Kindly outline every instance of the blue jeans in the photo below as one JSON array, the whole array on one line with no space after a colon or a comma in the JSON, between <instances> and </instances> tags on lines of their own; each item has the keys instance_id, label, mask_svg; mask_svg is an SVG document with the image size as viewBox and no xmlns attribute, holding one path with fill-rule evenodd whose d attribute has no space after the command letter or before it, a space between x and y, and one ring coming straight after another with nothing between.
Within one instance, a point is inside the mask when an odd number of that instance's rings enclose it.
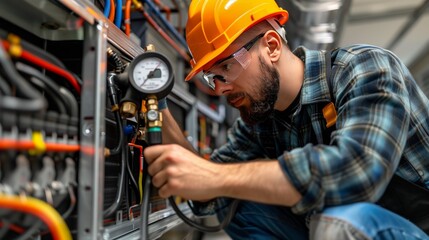
<instances>
[{"instance_id":1,"label":"blue jeans","mask_svg":"<svg viewBox=\"0 0 429 240\"><path fill-rule=\"evenodd\" d=\"M331 240L338 239L375 239L373 240L398 239L429 239L429 237L419 228L404 218L381 207L375 204L367 203L359 203L327 208L323 212L306 217L293 214L289 208L285 207L268 205L250 202L246 201L242 201L239 205L235 216L229 225L225 228L225 232L233 239L282 239L280 240L323 239ZM218 214L219 220L222 220L225 213L223 210L222 213Z\"/></svg>"}]
</instances>

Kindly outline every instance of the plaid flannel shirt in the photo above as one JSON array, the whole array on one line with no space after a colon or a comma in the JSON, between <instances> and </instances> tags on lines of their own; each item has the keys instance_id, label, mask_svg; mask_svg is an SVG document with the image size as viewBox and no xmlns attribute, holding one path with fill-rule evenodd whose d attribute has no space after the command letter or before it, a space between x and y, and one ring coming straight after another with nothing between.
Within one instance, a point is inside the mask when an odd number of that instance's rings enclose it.
<instances>
[{"instance_id":1,"label":"plaid flannel shirt","mask_svg":"<svg viewBox=\"0 0 429 240\"><path fill-rule=\"evenodd\" d=\"M321 210L325 207L361 201L375 202L381 197L393 174L397 174L409 180L429 188L429 101L402 62L390 52L377 47L365 45L356 45L335 50L332 55L331 90L329 89L326 76L326 66L323 51L315 51L300 47L293 52L305 62L304 80L297 109L288 117L277 113L264 122L252 126L245 123L239 118L229 131L227 143L213 153L211 159L216 162L243 162L261 158L277 159L285 175L302 195L302 199L291 209L296 213L302 214ZM226 206L228 202L226 198L219 198L207 203L192 203L191 207L196 215L212 214ZM330 90L333 95L338 117L334 128L328 129L322 113L323 106L330 102Z\"/></svg>"}]
</instances>

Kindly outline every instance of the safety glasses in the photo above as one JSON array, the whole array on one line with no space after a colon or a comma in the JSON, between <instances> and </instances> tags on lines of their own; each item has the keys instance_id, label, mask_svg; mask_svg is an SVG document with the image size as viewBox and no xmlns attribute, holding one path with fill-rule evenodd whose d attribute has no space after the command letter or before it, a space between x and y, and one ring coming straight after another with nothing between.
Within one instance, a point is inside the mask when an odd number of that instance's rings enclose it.
<instances>
[{"instance_id":1,"label":"safety glasses","mask_svg":"<svg viewBox=\"0 0 429 240\"><path fill-rule=\"evenodd\" d=\"M203 72L203 77L211 89L215 91L215 81L217 80L221 81L225 83L230 83L237 79L241 72L246 69L249 65L251 60L251 56L248 52L260 38L264 36L264 33L258 35L242 47L237 51L231 55L214 64L209 70Z\"/></svg>"}]
</instances>

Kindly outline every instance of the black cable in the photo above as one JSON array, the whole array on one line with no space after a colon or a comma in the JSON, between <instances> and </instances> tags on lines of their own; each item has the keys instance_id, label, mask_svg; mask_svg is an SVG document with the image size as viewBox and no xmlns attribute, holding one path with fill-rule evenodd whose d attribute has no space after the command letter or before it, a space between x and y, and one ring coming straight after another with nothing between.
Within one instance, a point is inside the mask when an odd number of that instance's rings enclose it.
<instances>
[{"instance_id":1,"label":"black cable","mask_svg":"<svg viewBox=\"0 0 429 240\"><path fill-rule=\"evenodd\" d=\"M0 96L0 110L11 111L21 112L26 113L37 113L46 109L46 101L40 100L41 99L31 100L26 100L10 96Z\"/></svg>"},{"instance_id":2,"label":"black cable","mask_svg":"<svg viewBox=\"0 0 429 240\"><path fill-rule=\"evenodd\" d=\"M126 187L124 189L124 195L126 200L125 201L125 209L130 209L131 204L132 206L131 199L131 190L129 186L130 184L130 179L128 175L128 173L126 170L125 175L124 183ZM128 161L127 159L126 163ZM127 213L128 215L128 210ZM124 150L125 152L125 149Z\"/></svg>"},{"instance_id":3,"label":"black cable","mask_svg":"<svg viewBox=\"0 0 429 240\"><path fill-rule=\"evenodd\" d=\"M71 214L75 208L76 204L76 199L77 201L75 194L74 195L74 190L72 185L67 186L70 198L70 204L68 208L65 212L61 214L61 216L63 219L67 219Z\"/></svg>"},{"instance_id":4,"label":"black cable","mask_svg":"<svg viewBox=\"0 0 429 240\"><path fill-rule=\"evenodd\" d=\"M70 114L73 118L74 117L78 118L79 114L79 108L78 103L76 99L72 93L66 88L60 86L59 92L63 95L64 99L67 99L69 103L70 107Z\"/></svg>"},{"instance_id":5,"label":"black cable","mask_svg":"<svg viewBox=\"0 0 429 240\"><path fill-rule=\"evenodd\" d=\"M15 239L16 240L25 240L32 239L33 236L40 231L39 229L44 225L42 221L38 219L36 219L36 221L26 232Z\"/></svg>"},{"instance_id":6,"label":"black cable","mask_svg":"<svg viewBox=\"0 0 429 240\"><path fill-rule=\"evenodd\" d=\"M110 207L106 209L103 213L105 217L109 216L116 212L119 208L122 197L124 190L125 175L125 171L127 164L127 151L128 147L126 143L124 143L124 137L122 121L121 117L118 110L113 111L115 118L118 125L117 127L119 136L119 140L117 145L114 149L110 149L110 156L115 155L121 152L121 170L118 176L118 182L119 188L117 192L115 200ZM113 106L117 100L116 98L117 96L116 88L113 86L114 84L113 78L108 77L107 81L109 98Z\"/></svg>"},{"instance_id":7,"label":"black cable","mask_svg":"<svg viewBox=\"0 0 429 240\"><path fill-rule=\"evenodd\" d=\"M27 99L32 98L30 99L35 99L41 96L41 94L34 90L34 88L19 74L10 60L9 56L8 56L3 48L4 47L0 47L0 60L2 68L1 69L4 74L9 82L17 87L16 89L17 93L20 93L22 97L26 97Z\"/></svg>"},{"instance_id":8,"label":"black cable","mask_svg":"<svg viewBox=\"0 0 429 240\"><path fill-rule=\"evenodd\" d=\"M119 112L117 110L113 112L115 116L116 121L118 125L117 127L119 138L117 145L112 149L110 149L110 155L115 155L121 152L122 146L124 142L124 137L123 128L122 119Z\"/></svg>"},{"instance_id":9,"label":"black cable","mask_svg":"<svg viewBox=\"0 0 429 240\"><path fill-rule=\"evenodd\" d=\"M8 96L1 96L0 103L0 109L33 113L46 110L47 106L46 99L19 74L11 62L1 43L0 46L0 59L1 71L5 76L7 81L11 84L15 85L18 93L20 93L20 97L25 97L26 99L21 99L16 97Z\"/></svg>"},{"instance_id":10,"label":"black cable","mask_svg":"<svg viewBox=\"0 0 429 240\"><path fill-rule=\"evenodd\" d=\"M0 95L12 95L12 91L11 88L4 78L0 75Z\"/></svg>"},{"instance_id":11,"label":"black cable","mask_svg":"<svg viewBox=\"0 0 429 240\"><path fill-rule=\"evenodd\" d=\"M8 220L4 218L1 220L2 226L0 229L0 239L4 239L4 236L9 232L9 228L11 224L11 222L7 221Z\"/></svg>"},{"instance_id":12,"label":"black cable","mask_svg":"<svg viewBox=\"0 0 429 240\"><path fill-rule=\"evenodd\" d=\"M58 91L55 91L53 90L49 87L42 81L40 81L40 79L36 77L32 77L31 76L30 81L34 86L39 87L39 89L51 98L49 102L51 103L52 101L57 107L57 109L60 114L67 114L67 110L64 104L64 103L59 96Z\"/></svg>"},{"instance_id":13,"label":"black cable","mask_svg":"<svg viewBox=\"0 0 429 240\"><path fill-rule=\"evenodd\" d=\"M131 185L136 196L137 200L137 202L140 202L140 195L139 188L137 182L134 177L132 170L130 167L129 157L127 157L127 168L129 177L131 181ZM134 155L132 155L131 158L131 160L134 160ZM128 153L130 152L128 151L127 151Z\"/></svg>"},{"instance_id":14,"label":"black cable","mask_svg":"<svg viewBox=\"0 0 429 240\"><path fill-rule=\"evenodd\" d=\"M72 72L69 72L63 62L61 61L55 56L51 54L45 50L37 46L22 39L20 39L20 43L23 48L24 49L29 52L54 65L68 71L71 75L75 78L79 85L82 85L83 82L81 78L76 74ZM6 39L8 36L10 34L0 29L0 37Z\"/></svg>"},{"instance_id":15,"label":"black cable","mask_svg":"<svg viewBox=\"0 0 429 240\"><path fill-rule=\"evenodd\" d=\"M54 101L57 106L60 113L67 114L67 109L71 108L70 102L61 95L59 86L53 81L48 77L44 75L39 71L29 65L25 64L21 62L17 62L15 65L17 70L31 77L32 83L40 87L53 98Z\"/></svg>"},{"instance_id":16,"label":"black cable","mask_svg":"<svg viewBox=\"0 0 429 240\"><path fill-rule=\"evenodd\" d=\"M54 55L50 54L45 50L38 47L33 44L28 42L23 39L20 38L19 41L20 45L26 50L43 59L55 65L64 69L66 68L62 62L57 58ZM6 39L7 39L9 34L5 31L0 29L0 37Z\"/></svg>"},{"instance_id":17,"label":"black cable","mask_svg":"<svg viewBox=\"0 0 429 240\"><path fill-rule=\"evenodd\" d=\"M25 73L28 75L33 76L44 82L45 84L53 90L60 99L62 103L66 106L66 109L69 109L70 115L70 116L74 117L78 117L78 105L77 101L71 92L67 89L58 85L58 84L47 76L43 74L35 68L21 62L17 62L16 64L16 68L20 71Z\"/></svg>"},{"instance_id":18,"label":"black cable","mask_svg":"<svg viewBox=\"0 0 429 240\"><path fill-rule=\"evenodd\" d=\"M110 155L115 155L119 153L120 149L123 144L124 140L124 136L123 129L122 120L118 110L119 110L118 95L118 88L116 84L116 74L109 72L106 80L107 84L107 91L110 102L112 106L112 110L114 115L115 115L115 119L118 125L117 130L118 128L118 132L119 138L117 146L112 149L110 149Z\"/></svg>"},{"instance_id":19,"label":"black cable","mask_svg":"<svg viewBox=\"0 0 429 240\"><path fill-rule=\"evenodd\" d=\"M105 217L111 216L113 214L119 209L123 194L124 190L125 171L126 165L126 150L122 148L121 155L121 168L120 173L118 176L118 190L116 194L115 200L108 208L104 210L103 215Z\"/></svg>"},{"instance_id":20,"label":"black cable","mask_svg":"<svg viewBox=\"0 0 429 240\"><path fill-rule=\"evenodd\" d=\"M145 161L143 161L143 200L141 203L142 207L141 208L141 230L140 235L141 239L149 239L149 222L150 206L151 184L151 177L148 172L148 163ZM161 131L152 131L148 127L147 134L148 144L152 146L157 145L162 143L162 135Z\"/></svg>"},{"instance_id":21,"label":"black cable","mask_svg":"<svg viewBox=\"0 0 429 240\"><path fill-rule=\"evenodd\" d=\"M83 83L83 82L81 78L76 74L72 72L68 72L71 74L72 74L72 75L76 80L81 87Z\"/></svg>"},{"instance_id":22,"label":"black cable","mask_svg":"<svg viewBox=\"0 0 429 240\"><path fill-rule=\"evenodd\" d=\"M149 239L149 232L148 227L149 223L150 203L151 181L150 175L148 173L148 166L146 162L147 161L144 161L143 170L143 201L141 201L140 217L141 219L141 228L140 237L142 240Z\"/></svg>"},{"instance_id":23,"label":"black cable","mask_svg":"<svg viewBox=\"0 0 429 240\"><path fill-rule=\"evenodd\" d=\"M178 216L187 224L192 227L193 227L198 230L204 232L216 232L220 231L226 227L229 224L233 217L240 200L233 200L233 201L227 214L221 223L217 226L205 226L190 219L185 215L183 214L176 204L173 197L169 197L169 200L170 204Z\"/></svg>"}]
</instances>

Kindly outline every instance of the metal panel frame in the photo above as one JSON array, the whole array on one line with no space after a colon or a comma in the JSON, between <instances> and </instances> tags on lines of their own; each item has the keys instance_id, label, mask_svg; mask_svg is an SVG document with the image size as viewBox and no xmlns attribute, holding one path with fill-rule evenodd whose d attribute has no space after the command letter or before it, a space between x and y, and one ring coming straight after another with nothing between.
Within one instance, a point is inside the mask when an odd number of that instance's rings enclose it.
<instances>
[{"instance_id":1,"label":"metal panel frame","mask_svg":"<svg viewBox=\"0 0 429 240\"><path fill-rule=\"evenodd\" d=\"M104 169L105 125L105 104L106 89L105 85L106 73L106 55L105 50L107 46L106 28L100 23L96 23L95 25L85 24L85 36L83 66L83 83L81 101L81 152L79 164L79 185L78 192L79 196L78 209L78 239L100 239L99 233L102 227L103 213Z\"/></svg>"}]
</instances>

